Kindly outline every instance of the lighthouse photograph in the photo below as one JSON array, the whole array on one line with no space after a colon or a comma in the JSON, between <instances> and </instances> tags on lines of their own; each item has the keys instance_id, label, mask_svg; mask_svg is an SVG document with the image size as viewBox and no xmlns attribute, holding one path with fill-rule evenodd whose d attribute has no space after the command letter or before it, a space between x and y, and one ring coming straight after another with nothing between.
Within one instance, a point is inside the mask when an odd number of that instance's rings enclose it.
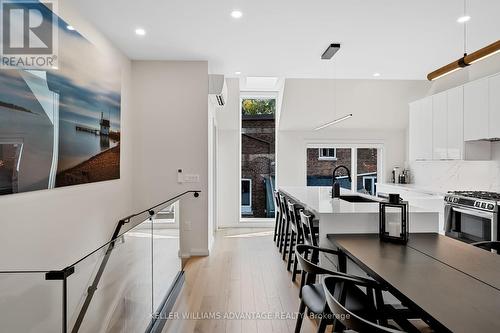
<instances>
[{"instance_id":1,"label":"lighthouse photograph","mask_svg":"<svg viewBox=\"0 0 500 333\"><path fill-rule=\"evenodd\" d=\"M38 190L112 180L120 178L120 155L121 69L115 55L92 44L74 28L69 25L60 17L54 27L58 31L59 45L57 66L41 69L11 68L0 68L0 195L5 195Z\"/></svg>"}]
</instances>

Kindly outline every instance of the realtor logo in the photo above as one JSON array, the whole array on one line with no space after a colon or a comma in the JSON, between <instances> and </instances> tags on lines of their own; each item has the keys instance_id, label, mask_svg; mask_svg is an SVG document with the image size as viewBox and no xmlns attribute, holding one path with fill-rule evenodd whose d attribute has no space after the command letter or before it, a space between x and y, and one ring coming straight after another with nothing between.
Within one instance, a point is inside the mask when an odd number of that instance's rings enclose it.
<instances>
[{"instance_id":1,"label":"realtor logo","mask_svg":"<svg viewBox=\"0 0 500 333\"><path fill-rule=\"evenodd\" d=\"M54 1L19 0L15 1L11 0L0 0L1 4L1 22L2 32L1 36L2 40L1 47L1 66L9 68L35 69L52 68L57 67L57 56L55 51L57 50L57 16L54 12L55 5Z\"/></svg>"}]
</instances>

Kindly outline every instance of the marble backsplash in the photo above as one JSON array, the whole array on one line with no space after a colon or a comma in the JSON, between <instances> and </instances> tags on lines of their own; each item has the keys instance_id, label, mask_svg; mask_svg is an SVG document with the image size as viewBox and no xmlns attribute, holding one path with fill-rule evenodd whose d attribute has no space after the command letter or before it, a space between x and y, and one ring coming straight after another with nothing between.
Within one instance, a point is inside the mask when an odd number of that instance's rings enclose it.
<instances>
[{"instance_id":1,"label":"marble backsplash","mask_svg":"<svg viewBox=\"0 0 500 333\"><path fill-rule=\"evenodd\" d=\"M410 165L411 175L411 182L422 187L442 192L457 190L476 190L500 192L500 160L495 159L490 161L421 161L415 162Z\"/></svg>"}]
</instances>

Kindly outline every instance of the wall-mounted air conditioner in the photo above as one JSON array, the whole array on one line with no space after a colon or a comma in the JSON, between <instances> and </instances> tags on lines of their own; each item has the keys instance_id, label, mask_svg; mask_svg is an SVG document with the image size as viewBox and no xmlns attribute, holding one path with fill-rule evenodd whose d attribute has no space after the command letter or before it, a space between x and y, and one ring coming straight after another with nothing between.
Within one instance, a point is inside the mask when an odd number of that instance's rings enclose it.
<instances>
[{"instance_id":1,"label":"wall-mounted air conditioner","mask_svg":"<svg viewBox=\"0 0 500 333\"><path fill-rule=\"evenodd\" d=\"M227 88L224 76L225 75L211 74L209 76L209 95L210 99L215 106L219 108L224 107L227 101Z\"/></svg>"}]
</instances>

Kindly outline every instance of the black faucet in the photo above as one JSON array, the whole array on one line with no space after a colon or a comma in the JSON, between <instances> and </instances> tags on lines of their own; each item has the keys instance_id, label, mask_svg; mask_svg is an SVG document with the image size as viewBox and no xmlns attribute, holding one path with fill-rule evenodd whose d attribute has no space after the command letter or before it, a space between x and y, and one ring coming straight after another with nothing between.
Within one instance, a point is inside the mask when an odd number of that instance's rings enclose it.
<instances>
[{"instance_id":1,"label":"black faucet","mask_svg":"<svg viewBox=\"0 0 500 333\"><path fill-rule=\"evenodd\" d=\"M352 179L350 174L350 170L345 166L343 165L339 165L341 166L337 166L333 171L332 176L333 185L332 183L332 198L339 198L340 196L340 184L341 183L337 182L336 172L337 170L342 168L346 170L349 181L350 182L352 183Z\"/></svg>"}]
</instances>

